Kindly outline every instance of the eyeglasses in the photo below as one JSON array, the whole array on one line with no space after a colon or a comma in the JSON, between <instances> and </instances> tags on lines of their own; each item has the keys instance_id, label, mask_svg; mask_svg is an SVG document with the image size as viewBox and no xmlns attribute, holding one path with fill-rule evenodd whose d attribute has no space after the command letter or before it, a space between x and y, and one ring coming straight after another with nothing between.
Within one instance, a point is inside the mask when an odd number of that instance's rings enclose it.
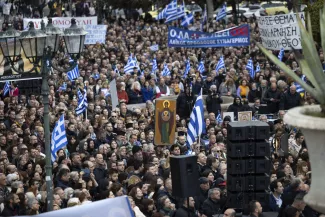
<instances>
[{"instance_id":1,"label":"eyeglasses","mask_svg":"<svg viewBox=\"0 0 325 217\"><path fill-rule=\"evenodd\" d=\"M111 116L112 118L116 118L118 116Z\"/></svg>"}]
</instances>

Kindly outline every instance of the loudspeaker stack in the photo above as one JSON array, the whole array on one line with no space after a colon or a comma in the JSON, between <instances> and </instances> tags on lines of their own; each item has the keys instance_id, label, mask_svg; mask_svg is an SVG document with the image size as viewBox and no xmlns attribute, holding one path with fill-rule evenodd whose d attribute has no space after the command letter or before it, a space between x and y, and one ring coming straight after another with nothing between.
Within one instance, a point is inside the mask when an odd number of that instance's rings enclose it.
<instances>
[{"instance_id":1,"label":"loudspeaker stack","mask_svg":"<svg viewBox=\"0 0 325 217\"><path fill-rule=\"evenodd\" d=\"M270 182L271 163L270 158L270 146L268 142L270 128L267 123L258 121L248 121L246 122L230 122L228 126L227 149L227 192L228 198L227 203L227 207L243 209L252 200L256 200L260 202L263 208L263 209L268 207L269 194L267 192Z\"/></svg>"}]
</instances>

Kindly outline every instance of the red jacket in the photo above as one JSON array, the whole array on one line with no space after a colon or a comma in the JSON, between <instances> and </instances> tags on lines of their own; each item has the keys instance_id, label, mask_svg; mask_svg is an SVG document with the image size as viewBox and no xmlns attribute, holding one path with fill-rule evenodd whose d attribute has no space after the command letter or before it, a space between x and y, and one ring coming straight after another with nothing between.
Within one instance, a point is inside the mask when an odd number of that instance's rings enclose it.
<instances>
[{"instance_id":1,"label":"red jacket","mask_svg":"<svg viewBox=\"0 0 325 217\"><path fill-rule=\"evenodd\" d=\"M129 100L129 99L126 91L124 90L120 90L122 91L117 91L118 99L119 101L124 100L125 100L127 104Z\"/></svg>"}]
</instances>

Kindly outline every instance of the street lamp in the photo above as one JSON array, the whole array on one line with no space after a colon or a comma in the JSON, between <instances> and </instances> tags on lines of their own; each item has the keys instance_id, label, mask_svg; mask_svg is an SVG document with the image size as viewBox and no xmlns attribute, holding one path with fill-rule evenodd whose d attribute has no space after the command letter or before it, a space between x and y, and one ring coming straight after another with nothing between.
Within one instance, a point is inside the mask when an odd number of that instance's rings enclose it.
<instances>
[{"instance_id":1,"label":"street lamp","mask_svg":"<svg viewBox=\"0 0 325 217\"><path fill-rule=\"evenodd\" d=\"M59 70L50 62L55 55L59 47L60 41L60 37L62 35L66 44L67 52L69 55L74 57L76 61L83 49L86 32L81 28L77 27L75 19L72 19L71 23L71 27L66 29L63 34L59 28L53 26L50 18L48 25L44 28L39 30L34 28L33 22L29 22L29 28L27 31L21 32L15 30L11 27L5 32L0 33L0 46L5 59L10 62L12 68L17 72L21 74L26 72L20 71L14 67L15 59L17 56L21 54L21 49L22 47L25 55L33 65L33 68L27 72L30 72L34 70L38 73L38 68L41 68L42 80L42 91L44 110L44 123L45 141L46 163L45 167L46 171L47 201L47 210L51 211L53 207L52 171L51 158L50 132L49 111L49 87L48 83L49 67L53 67L54 69ZM74 64L70 68L65 70L65 72L69 71L75 67L77 63L74 60Z\"/></svg>"}]
</instances>

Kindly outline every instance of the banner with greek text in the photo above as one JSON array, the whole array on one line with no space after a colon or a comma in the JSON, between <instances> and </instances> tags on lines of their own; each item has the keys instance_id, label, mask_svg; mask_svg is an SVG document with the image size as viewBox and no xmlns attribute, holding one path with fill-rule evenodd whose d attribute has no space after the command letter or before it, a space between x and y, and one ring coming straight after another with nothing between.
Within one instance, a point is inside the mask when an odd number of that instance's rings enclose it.
<instances>
[{"instance_id":1,"label":"banner with greek text","mask_svg":"<svg viewBox=\"0 0 325 217\"><path fill-rule=\"evenodd\" d=\"M85 25L84 28L87 33L86 37L85 38L85 43L83 44L87 45L91 44L95 44L98 42L102 44L105 43L106 34L107 26L105 25Z\"/></svg>"},{"instance_id":2,"label":"banner with greek text","mask_svg":"<svg viewBox=\"0 0 325 217\"><path fill-rule=\"evenodd\" d=\"M229 47L250 46L250 37L249 24L239 26L235 27L214 33L210 33L195 31L187 30L173 27L169 27L168 32L168 47L191 47L195 48L216 47Z\"/></svg>"},{"instance_id":3,"label":"banner with greek text","mask_svg":"<svg viewBox=\"0 0 325 217\"><path fill-rule=\"evenodd\" d=\"M279 50L282 48L285 50L291 50L291 47L295 49L301 49L301 42L300 29L297 20L297 16L301 17L300 18L305 26L305 16L303 12L295 14L293 13L270 16L262 16L258 18L258 24L261 40L262 38L262 43L265 48L273 50Z\"/></svg>"},{"instance_id":4,"label":"banner with greek text","mask_svg":"<svg viewBox=\"0 0 325 217\"><path fill-rule=\"evenodd\" d=\"M71 21L72 17L53 17L52 20L53 25L57 27L59 27L63 29L68 28L71 26ZM92 16L94 17L74 17L78 26L93 25L97 25L98 19L97 21L97 16ZM41 27L41 23L42 19L36 19L24 18L23 21L23 25L24 29L27 29L28 28L28 24L29 22L33 22L36 29L40 29ZM48 21L48 19L47 18L43 18L45 25L47 25Z\"/></svg>"}]
</instances>

